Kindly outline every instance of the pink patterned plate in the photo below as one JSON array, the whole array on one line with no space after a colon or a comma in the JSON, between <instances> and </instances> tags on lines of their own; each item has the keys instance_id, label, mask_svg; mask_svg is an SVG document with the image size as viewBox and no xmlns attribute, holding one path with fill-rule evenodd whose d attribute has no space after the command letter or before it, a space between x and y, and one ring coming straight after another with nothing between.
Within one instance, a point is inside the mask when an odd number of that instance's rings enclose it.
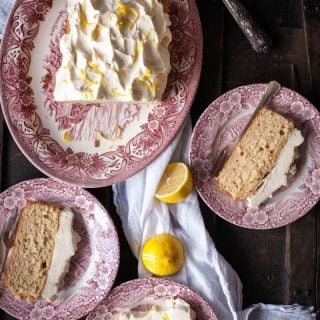
<instances>
[{"instance_id":1,"label":"pink patterned plate","mask_svg":"<svg viewBox=\"0 0 320 320\"><path fill-rule=\"evenodd\" d=\"M235 201L227 194L220 190L216 181L209 174L212 168L212 161L222 148L241 133L265 89L266 84L255 84L237 88L226 93L214 101L204 112L199 119L193 131L189 155L196 188L203 200L219 216L232 223L242 227L258 229L267 229L279 227L290 223L303 216L316 204L320 197L320 115L316 108L299 94L286 88L282 88L279 94L275 97L270 105L272 109L293 119L297 128L301 130L305 140L303 144L299 149L301 156L297 165L297 173L287 187L277 191L272 198L268 200L257 209L250 209L245 201Z\"/></svg>"},{"instance_id":2,"label":"pink patterned plate","mask_svg":"<svg viewBox=\"0 0 320 320\"><path fill-rule=\"evenodd\" d=\"M217 318L210 306L205 300L196 293L187 287L179 283L164 279L154 278L149 278L145 279L138 279L127 282L112 290L105 300L93 311L87 316L86 320L113 320L118 312L120 308L124 308L133 306L137 307L138 305L144 311L151 308L150 306L142 305L141 307L141 302L146 299L153 300L177 298L181 298L190 304L191 308L195 311L197 320L217 320Z\"/></svg>"},{"instance_id":3,"label":"pink patterned plate","mask_svg":"<svg viewBox=\"0 0 320 320\"><path fill-rule=\"evenodd\" d=\"M54 320L77 319L83 316L96 307L101 300L106 296L112 286L118 270L119 260L119 246L118 237L113 222L104 208L91 194L77 186L72 186L49 179L36 179L17 184L0 194L0 230L2 229L8 216L18 208L23 208L28 200L43 201L71 207L76 216L74 226L75 230L80 234L81 238L76 255L71 259L70 269L65 278L65 285L59 292L59 299L52 303L40 301L31 302L15 299L13 295L3 289L4 285L3 278L0 283L0 308L18 319L29 320L56 319Z\"/></svg>"},{"instance_id":4,"label":"pink patterned plate","mask_svg":"<svg viewBox=\"0 0 320 320\"><path fill-rule=\"evenodd\" d=\"M170 16L173 39L170 49L172 69L169 76L164 102L154 105L121 103L110 105L89 105L56 103L53 98L53 89L55 85L55 74L61 63L61 54L58 46L60 37L65 31L66 12L65 8L66 0L17 0L10 15L3 37L0 58L1 67L0 76L0 91L3 113L11 134L22 151L35 166L49 176L65 182L86 187L103 187L125 179L142 169L158 156L168 145L182 126L189 111L198 85L202 59L202 39L201 26L195 0L170 0ZM69 142L62 138L66 130L74 139Z\"/></svg>"}]
</instances>

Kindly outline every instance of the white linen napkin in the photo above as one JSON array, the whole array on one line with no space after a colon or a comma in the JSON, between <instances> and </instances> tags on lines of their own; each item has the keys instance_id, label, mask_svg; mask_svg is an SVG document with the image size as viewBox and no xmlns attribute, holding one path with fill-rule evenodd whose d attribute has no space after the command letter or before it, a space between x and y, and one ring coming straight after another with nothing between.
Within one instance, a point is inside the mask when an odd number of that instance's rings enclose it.
<instances>
[{"instance_id":1,"label":"white linen napkin","mask_svg":"<svg viewBox=\"0 0 320 320\"><path fill-rule=\"evenodd\" d=\"M140 278L152 276L144 267L140 258L140 248L149 237L162 233L169 233L175 235L184 245L186 256L186 261L180 272L167 278L183 283L198 293L209 302L220 320L245 320L249 319L260 320L296 320L316 319L312 312L313 308L304 308L298 305L288 306L279 306L258 304L242 311L242 285L236 273L220 254L218 253L210 236L206 230L199 206L197 195L194 189L186 200L177 204L166 204L154 198L155 191L166 166L169 162L176 161L188 162L188 151L192 128L190 118L183 129L165 151L154 161L144 169L130 178L113 186L115 205L122 221L124 233L131 247L133 254L138 258L138 273Z\"/></svg>"},{"instance_id":2,"label":"white linen napkin","mask_svg":"<svg viewBox=\"0 0 320 320\"><path fill-rule=\"evenodd\" d=\"M14 0L0 0L0 40L2 37L3 33L7 17L12 6L14 2Z\"/></svg>"}]
</instances>

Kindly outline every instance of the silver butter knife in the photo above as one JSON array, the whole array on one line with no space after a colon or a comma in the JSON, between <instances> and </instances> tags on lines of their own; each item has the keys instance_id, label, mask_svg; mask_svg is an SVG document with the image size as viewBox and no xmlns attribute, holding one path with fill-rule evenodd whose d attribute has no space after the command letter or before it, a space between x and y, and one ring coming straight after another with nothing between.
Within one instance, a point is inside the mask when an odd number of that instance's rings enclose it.
<instances>
[{"instance_id":1,"label":"silver butter knife","mask_svg":"<svg viewBox=\"0 0 320 320\"><path fill-rule=\"evenodd\" d=\"M4 244L4 250L2 250L3 254L1 258L1 260L0 279L1 279L6 263L6 262L10 248L13 246L14 241L19 220L19 216L18 209L16 209L15 212L10 215L6 222L1 234L1 238L2 244L1 242L2 247Z\"/></svg>"}]
</instances>

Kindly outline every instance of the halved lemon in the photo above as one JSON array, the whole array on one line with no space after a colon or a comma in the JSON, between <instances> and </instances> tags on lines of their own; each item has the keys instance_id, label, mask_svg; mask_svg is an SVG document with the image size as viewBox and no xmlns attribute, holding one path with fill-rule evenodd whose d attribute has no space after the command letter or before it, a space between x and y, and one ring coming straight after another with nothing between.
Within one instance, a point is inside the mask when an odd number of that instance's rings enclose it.
<instances>
[{"instance_id":1,"label":"halved lemon","mask_svg":"<svg viewBox=\"0 0 320 320\"><path fill-rule=\"evenodd\" d=\"M187 165L181 162L171 162L166 168L164 173L161 178L156 191L155 197L161 201L168 203L177 203L185 199L190 193L193 185L192 176L191 172Z\"/></svg>"},{"instance_id":2,"label":"halved lemon","mask_svg":"<svg viewBox=\"0 0 320 320\"><path fill-rule=\"evenodd\" d=\"M159 234L148 239L143 246L141 256L144 267L152 273L157 276L168 276L176 273L180 270L183 265L185 260L183 247L180 241L175 237L169 234Z\"/></svg>"}]
</instances>

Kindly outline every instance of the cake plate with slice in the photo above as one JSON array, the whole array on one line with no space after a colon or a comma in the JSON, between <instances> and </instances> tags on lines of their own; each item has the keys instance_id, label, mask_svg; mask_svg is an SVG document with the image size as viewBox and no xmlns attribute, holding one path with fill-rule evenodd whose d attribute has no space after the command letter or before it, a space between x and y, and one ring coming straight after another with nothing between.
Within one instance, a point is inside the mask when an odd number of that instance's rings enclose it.
<instances>
[{"instance_id":1,"label":"cake plate with slice","mask_svg":"<svg viewBox=\"0 0 320 320\"><path fill-rule=\"evenodd\" d=\"M147 278L143 279L138 279L129 281L113 289L110 293L93 312L89 313L86 320L92 320L99 319L112 320L116 317L119 310L130 307L140 311L148 311L152 306L150 301L155 300L177 299L178 298L182 299L188 303L193 311L196 313L196 319L199 320L219 320L218 319L211 307L201 296L184 285L170 280L157 278ZM149 303L143 302L145 301L149 301Z\"/></svg>"},{"instance_id":2,"label":"cake plate with slice","mask_svg":"<svg viewBox=\"0 0 320 320\"><path fill-rule=\"evenodd\" d=\"M10 214L25 207L28 201L38 201L56 204L62 207L70 207L75 214L74 229L81 237L76 254L71 258L69 271L64 279L65 283L58 293L58 299L53 302L49 302L42 300L29 301L16 299L13 295L4 289L4 279L2 278L0 284L0 307L15 318L23 320L50 319L60 320L80 318L96 307L103 298L107 295L113 284L118 271L120 250L118 236L113 222L105 208L88 192L79 187L69 185L50 179L36 179L23 182L13 186L0 194L0 231L4 226Z\"/></svg>"},{"instance_id":3,"label":"cake plate with slice","mask_svg":"<svg viewBox=\"0 0 320 320\"><path fill-rule=\"evenodd\" d=\"M300 158L297 162L297 173L289 182L288 186L280 188L272 197L262 204L257 209L249 208L246 201L234 201L231 196L220 190L217 182L211 174L214 170L212 166L212 161L223 148L239 136L249 120L266 88L267 84L255 84L237 88L226 93L210 104L200 117L194 129L191 141L189 157L195 186L199 194L210 209L224 219L241 227L257 229L269 229L283 226L292 222L303 216L316 204L320 197L320 114L312 104L299 94L287 88L282 88L269 105L271 109L293 120L296 128L300 129L305 139L304 143L299 147Z\"/></svg>"}]
</instances>

